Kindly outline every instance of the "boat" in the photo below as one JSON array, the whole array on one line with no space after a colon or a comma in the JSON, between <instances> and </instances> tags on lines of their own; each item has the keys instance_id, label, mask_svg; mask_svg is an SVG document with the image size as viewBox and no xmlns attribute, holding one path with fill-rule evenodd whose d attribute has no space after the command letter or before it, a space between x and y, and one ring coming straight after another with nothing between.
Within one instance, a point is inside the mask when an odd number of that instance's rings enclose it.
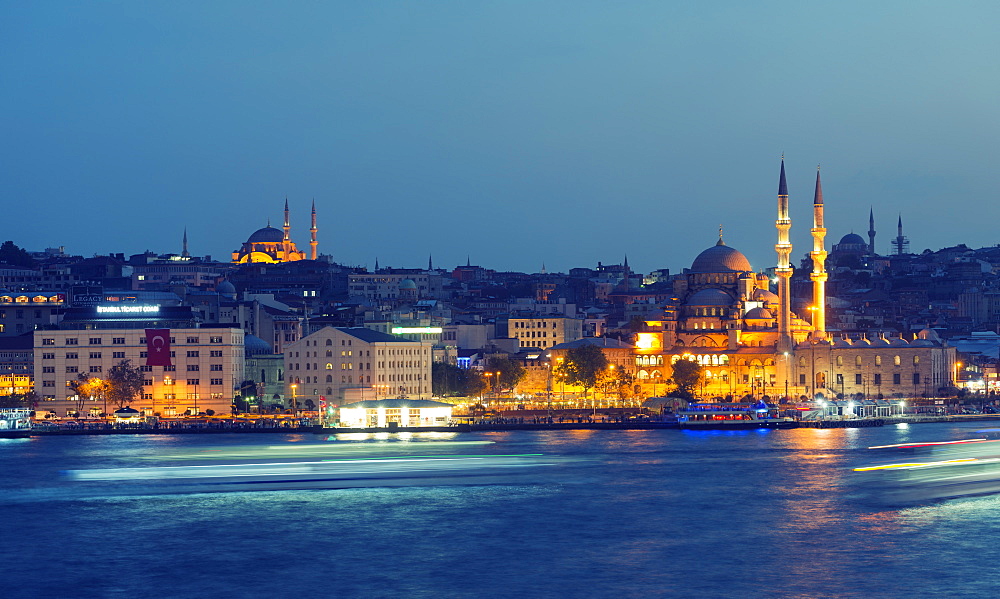
<instances>
[{"instance_id":1,"label":"boat","mask_svg":"<svg viewBox=\"0 0 1000 599\"><path fill-rule=\"evenodd\" d=\"M910 505L941 500L1000 493L1000 440L985 437L948 441L914 443L869 447L874 462L853 469L861 491L875 501L891 505Z\"/></svg>"},{"instance_id":2,"label":"boat","mask_svg":"<svg viewBox=\"0 0 1000 599\"><path fill-rule=\"evenodd\" d=\"M30 436L32 426L31 421L32 410L28 408L0 408L0 438L26 438Z\"/></svg>"},{"instance_id":3,"label":"boat","mask_svg":"<svg viewBox=\"0 0 1000 599\"><path fill-rule=\"evenodd\" d=\"M738 404L724 403L720 404L702 403L693 403L677 412L678 426L682 429L705 430L729 430L763 428L794 428L797 423L790 417L778 415L778 409L763 402L752 404Z\"/></svg>"}]
</instances>

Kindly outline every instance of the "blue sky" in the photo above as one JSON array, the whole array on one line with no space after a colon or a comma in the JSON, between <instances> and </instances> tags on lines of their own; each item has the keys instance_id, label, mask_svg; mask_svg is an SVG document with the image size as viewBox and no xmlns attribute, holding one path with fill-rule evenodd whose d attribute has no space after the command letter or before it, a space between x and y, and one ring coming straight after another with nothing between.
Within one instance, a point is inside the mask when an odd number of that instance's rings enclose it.
<instances>
[{"instance_id":1,"label":"blue sky","mask_svg":"<svg viewBox=\"0 0 1000 599\"><path fill-rule=\"evenodd\" d=\"M829 246L851 231L865 234L869 206L875 206L879 250L886 253L900 212L914 251L963 243L976 247L997 244L998 73L1000 4L993 2L278 2L2 2L0 25L3 127L0 148L0 190L9 208L0 236L32 250L61 244L77 254L179 251L182 231L187 226L192 253L224 258L269 219L280 227L282 203L290 198L294 241L306 248L309 203L316 198L322 251L347 264L420 267L432 253L437 267L472 262L502 270L558 270L628 259L637 270L682 269L716 240L717 229L759 269L775 264L775 202L779 157L786 153L796 260L809 249L812 189L817 163L822 163Z\"/></svg>"}]
</instances>

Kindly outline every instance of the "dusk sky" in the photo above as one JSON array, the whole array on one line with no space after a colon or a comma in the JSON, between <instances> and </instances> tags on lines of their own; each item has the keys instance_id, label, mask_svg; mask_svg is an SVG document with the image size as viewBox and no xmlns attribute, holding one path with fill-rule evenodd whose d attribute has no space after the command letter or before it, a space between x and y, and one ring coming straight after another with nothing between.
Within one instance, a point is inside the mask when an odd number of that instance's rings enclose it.
<instances>
[{"instance_id":1,"label":"dusk sky","mask_svg":"<svg viewBox=\"0 0 1000 599\"><path fill-rule=\"evenodd\" d=\"M424 267L431 253L438 268L471 262L499 270L552 271L619 261L625 253L635 270L682 269L715 241L721 223L727 243L745 253L757 270L773 266L779 158L785 153L793 224L794 263L810 249L811 201L817 163L822 165L829 248L851 230L866 235L869 206L875 206L878 252L888 253L899 212L913 252L963 243L976 247L997 244L1000 80L1000 3L994 2L444 2L2 2L0 22L2 137L0 188L8 208L0 236L32 251L62 245L72 254L178 252L187 226L191 253L226 260L257 227L280 224L286 195L292 210L292 239L307 250L309 206L314 197L319 215L319 251L346 265Z\"/></svg>"}]
</instances>

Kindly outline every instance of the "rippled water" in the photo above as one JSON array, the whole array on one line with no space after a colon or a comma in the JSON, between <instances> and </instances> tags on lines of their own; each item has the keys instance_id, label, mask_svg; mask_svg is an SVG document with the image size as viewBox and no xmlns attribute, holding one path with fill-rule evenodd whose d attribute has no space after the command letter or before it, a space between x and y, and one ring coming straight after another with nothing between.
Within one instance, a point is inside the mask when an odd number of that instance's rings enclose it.
<instances>
[{"instance_id":1,"label":"rippled water","mask_svg":"<svg viewBox=\"0 0 1000 599\"><path fill-rule=\"evenodd\" d=\"M294 435L52 437L0 442L0 514L4 530L0 550L5 566L0 588L1 597L745 597L993 597L1000 578L1000 498L974 498L893 510L865 503L845 482L870 445L970 437L979 426L929 424L878 429L794 430L730 432L629 431L525 432L454 435L450 440L495 442L461 449L463 453L538 453L582 459L539 475L538 483L130 496L121 495L112 484L85 498L65 494L73 485L60 479L60 471L77 468L134 466L197 447L228 451L284 443L333 443L385 453L444 454L454 450L425 444L447 438L441 435L326 438Z\"/></svg>"}]
</instances>

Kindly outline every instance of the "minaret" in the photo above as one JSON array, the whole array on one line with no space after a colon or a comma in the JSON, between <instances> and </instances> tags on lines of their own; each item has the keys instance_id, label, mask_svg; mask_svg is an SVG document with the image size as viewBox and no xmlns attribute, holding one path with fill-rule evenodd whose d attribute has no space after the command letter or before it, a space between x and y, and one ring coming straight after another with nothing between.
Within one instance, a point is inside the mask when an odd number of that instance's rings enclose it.
<instances>
[{"instance_id":1,"label":"minaret","mask_svg":"<svg viewBox=\"0 0 1000 599\"><path fill-rule=\"evenodd\" d=\"M182 245L182 252L181 257L190 257L188 249L188 241L186 227L184 229Z\"/></svg>"},{"instance_id":2,"label":"minaret","mask_svg":"<svg viewBox=\"0 0 1000 599\"><path fill-rule=\"evenodd\" d=\"M311 236L310 245L311 250L310 253L310 260L317 260L317 234L316 215L315 200L313 199L312 203L310 232Z\"/></svg>"},{"instance_id":3,"label":"minaret","mask_svg":"<svg viewBox=\"0 0 1000 599\"><path fill-rule=\"evenodd\" d=\"M428 263L428 271L432 271L434 270L433 267L432 256L433 255L429 254Z\"/></svg>"},{"instance_id":4,"label":"minaret","mask_svg":"<svg viewBox=\"0 0 1000 599\"><path fill-rule=\"evenodd\" d=\"M901 215L899 215L897 227L897 236L893 242L893 244L896 248L896 255L902 255L908 252L909 241L903 234L903 228L901 220Z\"/></svg>"},{"instance_id":5,"label":"minaret","mask_svg":"<svg viewBox=\"0 0 1000 599\"><path fill-rule=\"evenodd\" d=\"M875 240L876 232L874 227L874 223L873 208L870 208L869 227L868 233L869 241L868 253L873 256L876 255L875 248Z\"/></svg>"},{"instance_id":6,"label":"minaret","mask_svg":"<svg viewBox=\"0 0 1000 599\"><path fill-rule=\"evenodd\" d=\"M778 329L779 337L777 347L778 352L787 352L791 350L792 344L791 335L790 280L793 270L789 260L792 249L789 236L789 232L791 225L788 206L788 196L783 158L782 154L777 202L778 206L776 225L778 233L778 243L774 246L778 257L778 262L775 271L778 278L778 293L780 305L778 320Z\"/></svg>"},{"instance_id":7,"label":"minaret","mask_svg":"<svg viewBox=\"0 0 1000 599\"><path fill-rule=\"evenodd\" d=\"M813 239L813 249L810 254L813 262L813 271L810 276L813 283L813 339L826 339L827 335L825 325L825 283L828 277L825 267L825 262L827 255L825 248L824 206L819 169L817 166L817 173L813 207L813 227L811 231ZM870 238L874 239L874 231L869 231Z\"/></svg>"},{"instance_id":8,"label":"minaret","mask_svg":"<svg viewBox=\"0 0 1000 599\"><path fill-rule=\"evenodd\" d=\"M284 232L282 244L284 255L284 259L287 261L290 249L290 215L287 197L286 195L284 209L284 221L283 230Z\"/></svg>"}]
</instances>

